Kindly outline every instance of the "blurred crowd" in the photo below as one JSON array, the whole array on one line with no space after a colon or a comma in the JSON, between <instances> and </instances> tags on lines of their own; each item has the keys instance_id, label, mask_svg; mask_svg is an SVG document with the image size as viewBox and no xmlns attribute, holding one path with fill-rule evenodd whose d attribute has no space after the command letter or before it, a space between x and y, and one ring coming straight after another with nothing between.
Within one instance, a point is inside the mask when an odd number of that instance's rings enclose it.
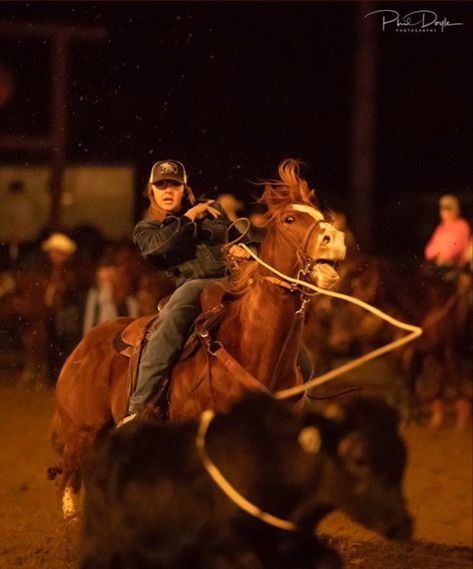
<instances>
[{"instance_id":1,"label":"blurred crowd","mask_svg":"<svg viewBox=\"0 0 473 569\"><path fill-rule=\"evenodd\" d=\"M83 336L93 327L109 319L121 316L133 318L155 312L158 301L173 291L173 283L161 272L154 269L142 260L131 242L107 243L96 230L82 228L76 235L56 232L41 240L31 243L12 260L4 253L0 274L0 340L4 366L22 365L21 383L26 386L37 387L46 384L54 384L66 358Z\"/></svg>"},{"instance_id":2,"label":"blurred crowd","mask_svg":"<svg viewBox=\"0 0 473 569\"><path fill-rule=\"evenodd\" d=\"M0 344L2 366L21 366L21 383L32 388L54 383L66 358L83 336L97 324L116 317L134 318L156 312L159 300L173 292L174 284L163 271L156 270L140 256L130 240L114 243L107 242L95 228L81 227L69 232L43 234L26 246L16 242L5 242L0 249ZM361 299L404 321L421 325L425 331L421 341L395 352L389 359L390 369L400 378L407 406L419 407L419 398L429 402L429 415L432 426L441 426L445 417L445 400L454 401L459 428L468 423L471 413L471 278L472 246L470 226L462 217L458 200L454 195L445 195L439 201L440 222L424 250L424 262L407 270L361 253L343 212L331 212L332 223L346 234L347 258L342 269L341 291ZM318 297L309 315L304 338L312 357L315 376L390 341L398 334L397 330L354 305ZM264 210L256 203L250 207L230 194L222 194L217 199L240 231L244 232L248 223L239 219L243 214L248 218L253 240L259 241L264 238L265 226ZM350 382L363 383L364 379L357 376ZM318 389L317 396L325 393Z\"/></svg>"}]
</instances>

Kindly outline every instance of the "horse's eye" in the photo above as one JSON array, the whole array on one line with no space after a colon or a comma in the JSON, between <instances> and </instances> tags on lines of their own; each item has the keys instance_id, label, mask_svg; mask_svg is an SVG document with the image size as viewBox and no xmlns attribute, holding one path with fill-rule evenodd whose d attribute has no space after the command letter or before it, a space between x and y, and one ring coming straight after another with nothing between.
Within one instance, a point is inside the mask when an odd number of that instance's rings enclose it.
<instances>
[{"instance_id":1,"label":"horse's eye","mask_svg":"<svg viewBox=\"0 0 473 569\"><path fill-rule=\"evenodd\" d=\"M283 221L288 224L293 223L295 220L296 219L292 216L289 216L285 217Z\"/></svg>"}]
</instances>

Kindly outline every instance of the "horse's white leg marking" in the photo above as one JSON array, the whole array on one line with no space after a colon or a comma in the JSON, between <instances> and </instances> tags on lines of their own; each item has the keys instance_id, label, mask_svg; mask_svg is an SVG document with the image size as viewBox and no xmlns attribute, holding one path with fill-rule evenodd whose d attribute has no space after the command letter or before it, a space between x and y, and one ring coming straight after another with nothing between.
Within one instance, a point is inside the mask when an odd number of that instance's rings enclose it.
<instances>
[{"instance_id":1,"label":"horse's white leg marking","mask_svg":"<svg viewBox=\"0 0 473 569\"><path fill-rule=\"evenodd\" d=\"M72 488L68 485L65 489L62 499L62 505L63 515L65 520L69 520L78 516L80 510L79 506L80 502L80 493L73 492Z\"/></svg>"}]
</instances>

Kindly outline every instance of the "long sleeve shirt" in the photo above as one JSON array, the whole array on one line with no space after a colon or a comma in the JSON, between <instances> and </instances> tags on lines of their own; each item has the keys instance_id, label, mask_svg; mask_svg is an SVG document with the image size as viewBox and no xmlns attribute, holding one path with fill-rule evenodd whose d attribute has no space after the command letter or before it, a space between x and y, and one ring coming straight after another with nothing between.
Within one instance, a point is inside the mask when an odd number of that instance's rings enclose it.
<instances>
[{"instance_id":1,"label":"long sleeve shirt","mask_svg":"<svg viewBox=\"0 0 473 569\"><path fill-rule=\"evenodd\" d=\"M465 252L469 245L471 233L469 224L462 217L447 223L443 222L438 225L426 246L425 251L425 258L439 265L461 265L462 261L465 257Z\"/></svg>"},{"instance_id":2,"label":"long sleeve shirt","mask_svg":"<svg viewBox=\"0 0 473 569\"><path fill-rule=\"evenodd\" d=\"M194 221L184 215L168 214L162 221L152 220L147 220L139 222L134 229L133 240L143 256L151 261L158 269L167 270L169 275L174 278L178 286L188 280L199 278L216 278L224 276L226 266L222 248L225 243L226 231L231 222L219 204L211 204L222 213L218 219L208 217Z\"/></svg>"}]
</instances>

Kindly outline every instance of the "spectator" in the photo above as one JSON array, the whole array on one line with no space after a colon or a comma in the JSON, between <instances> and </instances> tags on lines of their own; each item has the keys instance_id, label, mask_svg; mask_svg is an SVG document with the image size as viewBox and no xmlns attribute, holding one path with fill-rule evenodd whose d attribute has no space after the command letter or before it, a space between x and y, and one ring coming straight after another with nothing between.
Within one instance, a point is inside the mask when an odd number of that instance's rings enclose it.
<instances>
[{"instance_id":1,"label":"spectator","mask_svg":"<svg viewBox=\"0 0 473 569\"><path fill-rule=\"evenodd\" d=\"M249 215L250 228L249 233L249 237L251 241L257 242L261 242L264 238L266 233L266 229L267 221L265 215L266 211L267 211L266 207L259 203L254 204Z\"/></svg>"},{"instance_id":2,"label":"spectator","mask_svg":"<svg viewBox=\"0 0 473 569\"><path fill-rule=\"evenodd\" d=\"M78 288L73 256L77 248L76 243L66 235L62 233L53 233L48 239L43 242L41 247L48 257L47 279L44 297L44 301L48 314L47 324L50 348L49 355L49 367L52 378L56 378L66 358L81 338L80 316L81 308L81 292Z\"/></svg>"},{"instance_id":3,"label":"spectator","mask_svg":"<svg viewBox=\"0 0 473 569\"><path fill-rule=\"evenodd\" d=\"M236 199L232 194L225 193L218 196L216 201L220 204L226 213L228 217L231 221L235 221L239 218L239 213L243 210L244 203Z\"/></svg>"},{"instance_id":4,"label":"spectator","mask_svg":"<svg viewBox=\"0 0 473 569\"><path fill-rule=\"evenodd\" d=\"M136 299L133 295L128 293L126 283L123 283L123 273L119 271L118 267L112 263L104 262L97 270L96 275L95 284L89 291L87 295L85 309L83 327L83 335L90 331L94 326L111 319L121 316L128 316L134 318L138 317L138 304Z\"/></svg>"},{"instance_id":5,"label":"spectator","mask_svg":"<svg viewBox=\"0 0 473 569\"><path fill-rule=\"evenodd\" d=\"M448 317L448 324L457 323L456 333L457 337L455 344L461 343L461 339L469 333L466 325L471 308L470 304L471 286L471 275L461 273L457 270L467 267L471 261L471 229L466 220L461 217L459 201L456 196L448 194L441 197L439 201L439 212L441 221L427 244L425 250L425 258L433 263L438 269L440 278L453 287L449 301L454 301L452 310ZM457 425L460 429L465 428L471 418L471 402L461 381L456 376L463 377L463 372L450 370L440 380L438 389L434 397L431 412L431 426L436 428L441 426L444 420L445 398L446 387L449 382L455 384L456 397ZM435 320L437 313L433 312L430 317L423 322L423 329L435 329ZM455 359L454 367L462 371L461 358L461 352L454 354ZM449 305L447 300L443 306Z\"/></svg>"},{"instance_id":6,"label":"spectator","mask_svg":"<svg viewBox=\"0 0 473 569\"><path fill-rule=\"evenodd\" d=\"M467 258L467 250L469 246L471 232L470 227L466 220L460 216L460 209L459 202L456 196L448 194L441 197L439 201L439 212L441 221L435 230L425 248L425 258L439 267L452 268L462 268Z\"/></svg>"}]
</instances>

